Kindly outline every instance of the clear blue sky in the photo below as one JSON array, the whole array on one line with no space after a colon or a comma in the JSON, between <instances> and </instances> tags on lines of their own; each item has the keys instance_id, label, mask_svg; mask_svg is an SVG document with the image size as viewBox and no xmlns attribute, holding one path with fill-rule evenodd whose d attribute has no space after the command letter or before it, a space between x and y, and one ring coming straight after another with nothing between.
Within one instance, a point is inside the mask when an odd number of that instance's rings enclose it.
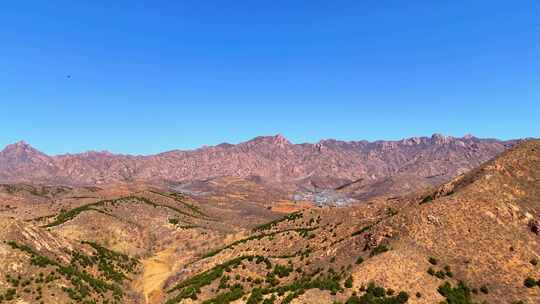
<instances>
[{"instance_id":1,"label":"clear blue sky","mask_svg":"<svg viewBox=\"0 0 540 304\"><path fill-rule=\"evenodd\" d=\"M323 138L351 140L395 139L437 132L459 136L469 132L481 137L511 138L540 136L540 1L469 1L363 1L359 0L207 1L5 1L0 9L0 146L22 139L50 154L85 151L91 149L125 153L148 154L177 148L188 149L225 142L237 143L256 136L280 133L294 142L313 142Z\"/></svg>"}]
</instances>

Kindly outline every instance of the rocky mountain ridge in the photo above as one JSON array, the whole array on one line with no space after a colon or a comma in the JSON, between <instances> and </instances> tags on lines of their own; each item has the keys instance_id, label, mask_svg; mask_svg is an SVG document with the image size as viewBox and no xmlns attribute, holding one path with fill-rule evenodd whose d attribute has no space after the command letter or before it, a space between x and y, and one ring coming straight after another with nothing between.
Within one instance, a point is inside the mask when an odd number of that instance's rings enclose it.
<instances>
[{"instance_id":1,"label":"rocky mountain ridge","mask_svg":"<svg viewBox=\"0 0 540 304\"><path fill-rule=\"evenodd\" d=\"M408 174L441 182L468 170L497 155L512 145L513 141L502 141L494 139L481 139L471 136L459 138L435 134L430 137L416 137L395 141L340 141L331 139L312 144L293 144L281 135L258 137L236 145L225 144L188 151L175 150L148 156L125 155L91 151L77 154L46 155L23 141L7 146L0 153L0 182L39 182L84 185L98 185L103 183L144 181L161 183L171 181L199 180L222 176L246 177L257 176L272 182L308 182L317 181L322 187L335 187L357 179L375 180L392 176Z\"/></svg>"}]
</instances>

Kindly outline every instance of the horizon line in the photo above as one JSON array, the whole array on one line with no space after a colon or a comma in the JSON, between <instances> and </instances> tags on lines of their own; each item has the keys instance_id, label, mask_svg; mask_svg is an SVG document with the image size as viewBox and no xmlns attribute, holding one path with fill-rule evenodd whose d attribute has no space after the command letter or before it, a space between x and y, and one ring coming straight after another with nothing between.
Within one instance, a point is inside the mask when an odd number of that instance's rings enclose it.
<instances>
[{"instance_id":1,"label":"horizon line","mask_svg":"<svg viewBox=\"0 0 540 304\"><path fill-rule=\"evenodd\" d=\"M9 147L19 145L27 146L40 152L50 157L72 155L77 155L90 153L103 154L108 154L122 156L151 156L174 152L188 152L217 147L224 145L230 145L234 146L246 143L260 139L269 139L276 138L283 141L283 140L293 145L314 145L325 142L332 141L348 143L359 143L361 142L371 144L381 142L398 142L415 139L432 139L438 136L447 139L469 139L473 138L483 140L497 140L503 142L519 140L534 139L534 137L527 137L507 139L502 139L494 137L477 137L469 133L465 134L460 137L450 135L446 135L442 133L434 133L430 136L423 135L421 136L412 136L395 139L388 139L368 140L364 139L352 140L344 140L332 138L323 138L315 142L293 142L280 133L273 135L266 135L256 136L236 143L222 142L218 144L210 145L201 145L201 146L189 149L180 149L182 148L167 150L156 153L141 154L131 153L118 153L107 150L92 150L92 149L79 152L67 152L51 154L46 153L37 148L23 139L17 141L13 143L5 145L3 149L0 152L5 150Z\"/></svg>"}]
</instances>

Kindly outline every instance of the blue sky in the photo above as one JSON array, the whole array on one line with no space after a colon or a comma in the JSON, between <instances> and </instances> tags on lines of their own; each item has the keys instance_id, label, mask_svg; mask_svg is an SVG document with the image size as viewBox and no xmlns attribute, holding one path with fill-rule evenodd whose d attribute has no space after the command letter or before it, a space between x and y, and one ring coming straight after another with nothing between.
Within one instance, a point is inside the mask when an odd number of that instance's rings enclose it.
<instances>
[{"instance_id":1,"label":"blue sky","mask_svg":"<svg viewBox=\"0 0 540 304\"><path fill-rule=\"evenodd\" d=\"M119 153L149 154L177 148L188 149L225 142L237 143L256 136L280 133L294 142L315 142L322 138L353 140L395 139L438 132L458 136L469 132L481 137L511 138L540 136L540 1L290 1L118 1L10 1L2 4L0 13L0 146L22 139L50 154L91 150L107 150Z\"/></svg>"}]
</instances>

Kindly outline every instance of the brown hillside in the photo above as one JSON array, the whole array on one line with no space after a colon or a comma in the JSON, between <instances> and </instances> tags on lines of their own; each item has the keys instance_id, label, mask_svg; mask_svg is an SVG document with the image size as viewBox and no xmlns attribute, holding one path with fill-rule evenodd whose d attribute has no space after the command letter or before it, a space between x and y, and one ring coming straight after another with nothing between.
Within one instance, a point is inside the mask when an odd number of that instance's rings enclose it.
<instances>
[{"instance_id":1,"label":"brown hillside","mask_svg":"<svg viewBox=\"0 0 540 304\"><path fill-rule=\"evenodd\" d=\"M480 298L491 303L510 303L521 300L527 303L539 302L540 290L524 288L524 280L528 277L540 277L540 270L533 262L540 258L540 246L537 226L540 215L540 141L527 141L504 153L499 157L464 175L442 186L418 203L411 203L385 225L386 229L391 229L397 233L390 240L397 251L409 252L404 258L427 254L437 258L442 264L451 266L455 278L465 281L477 288L487 286L488 294L481 293ZM425 277L422 273L409 272L407 277ZM430 201L429 196L435 199Z\"/></svg>"}]
</instances>

